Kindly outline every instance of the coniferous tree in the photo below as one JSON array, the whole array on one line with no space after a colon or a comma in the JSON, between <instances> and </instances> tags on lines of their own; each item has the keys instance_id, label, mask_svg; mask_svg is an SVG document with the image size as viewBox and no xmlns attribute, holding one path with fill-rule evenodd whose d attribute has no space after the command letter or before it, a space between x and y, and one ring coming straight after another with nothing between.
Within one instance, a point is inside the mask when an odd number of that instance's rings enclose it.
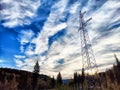
<instances>
[{"instance_id":1,"label":"coniferous tree","mask_svg":"<svg viewBox=\"0 0 120 90\"><path fill-rule=\"evenodd\" d=\"M34 67L34 73L39 74L40 68L38 61L37 61Z\"/></svg>"},{"instance_id":2,"label":"coniferous tree","mask_svg":"<svg viewBox=\"0 0 120 90\"><path fill-rule=\"evenodd\" d=\"M34 67L34 72L32 78L33 78L32 82L32 86L33 90L36 90L37 88L38 80L40 68L38 61L37 61Z\"/></svg>"},{"instance_id":3,"label":"coniferous tree","mask_svg":"<svg viewBox=\"0 0 120 90\"><path fill-rule=\"evenodd\" d=\"M59 72L57 76L57 84L62 85L63 83L61 73Z\"/></svg>"}]
</instances>

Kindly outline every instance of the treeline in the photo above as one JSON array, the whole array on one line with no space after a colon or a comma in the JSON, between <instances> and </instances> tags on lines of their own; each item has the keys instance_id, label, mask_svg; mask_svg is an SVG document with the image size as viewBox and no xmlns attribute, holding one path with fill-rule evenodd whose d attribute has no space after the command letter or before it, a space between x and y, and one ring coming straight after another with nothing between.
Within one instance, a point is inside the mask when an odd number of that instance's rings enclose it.
<instances>
[{"instance_id":1,"label":"treeline","mask_svg":"<svg viewBox=\"0 0 120 90\"><path fill-rule=\"evenodd\" d=\"M62 76L61 76L60 72L58 73L57 80L54 79L54 75L52 78L46 75L40 74L39 75L40 69L40 67L38 62L37 60L35 67L34 65L34 70L35 71L31 72L20 70L13 69L7 68L0 68L0 90L46 90L53 89L57 86L59 86L63 84L62 80Z\"/></svg>"},{"instance_id":2,"label":"treeline","mask_svg":"<svg viewBox=\"0 0 120 90\"><path fill-rule=\"evenodd\" d=\"M104 72L98 73L94 75L85 74L84 69L82 69L82 74L80 74L76 72L73 74L73 78L67 80L65 84L64 82L65 80L62 79L62 74L59 72L56 78L57 79L54 79L54 75L52 78L46 75L39 74L40 70L39 64L37 60L35 67L34 65L34 70L33 72L29 72L21 70L12 69L8 68L0 68L0 90L120 90L120 62L116 56L115 54L116 65L115 63L112 68Z\"/></svg>"},{"instance_id":3,"label":"treeline","mask_svg":"<svg viewBox=\"0 0 120 90\"><path fill-rule=\"evenodd\" d=\"M96 73L95 75L91 75L84 73L84 70L82 70L82 74L80 74L76 72L73 74L73 77L75 78L68 80L68 83L66 85L62 84L61 87L57 87L57 89L55 90L120 90L120 62L116 56L115 54L115 58L116 62L111 69L107 70L104 72Z\"/></svg>"}]
</instances>

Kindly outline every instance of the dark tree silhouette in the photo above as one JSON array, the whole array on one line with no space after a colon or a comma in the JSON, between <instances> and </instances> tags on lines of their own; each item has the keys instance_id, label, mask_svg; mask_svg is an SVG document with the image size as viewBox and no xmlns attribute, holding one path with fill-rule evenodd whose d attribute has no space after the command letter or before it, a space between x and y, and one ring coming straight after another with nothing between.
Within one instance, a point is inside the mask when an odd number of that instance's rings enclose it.
<instances>
[{"instance_id":1,"label":"dark tree silhouette","mask_svg":"<svg viewBox=\"0 0 120 90\"><path fill-rule=\"evenodd\" d=\"M55 80L53 75L53 78L51 80L51 85L53 89L55 86Z\"/></svg>"},{"instance_id":2,"label":"dark tree silhouette","mask_svg":"<svg viewBox=\"0 0 120 90\"><path fill-rule=\"evenodd\" d=\"M74 74L74 84L77 90L78 86L78 76L76 71Z\"/></svg>"},{"instance_id":3,"label":"dark tree silhouette","mask_svg":"<svg viewBox=\"0 0 120 90\"><path fill-rule=\"evenodd\" d=\"M75 72L74 75L74 84L77 84L77 72Z\"/></svg>"},{"instance_id":4,"label":"dark tree silhouette","mask_svg":"<svg viewBox=\"0 0 120 90\"><path fill-rule=\"evenodd\" d=\"M82 68L82 76L81 80L82 86L82 90L84 88L84 84L85 78L84 68Z\"/></svg>"},{"instance_id":5,"label":"dark tree silhouette","mask_svg":"<svg viewBox=\"0 0 120 90\"><path fill-rule=\"evenodd\" d=\"M62 85L63 83L61 73L59 72L57 76L57 84Z\"/></svg>"},{"instance_id":6,"label":"dark tree silhouette","mask_svg":"<svg viewBox=\"0 0 120 90\"><path fill-rule=\"evenodd\" d=\"M32 82L33 90L37 89L38 78L39 74L40 68L38 61L37 61L34 67L33 79Z\"/></svg>"},{"instance_id":7,"label":"dark tree silhouette","mask_svg":"<svg viewBox=\"0 0 120 90\"><path fill-rule=\"evenodd\" d=\"M116 65L115 69L117 82L120 84L120 71L119 73L120 69L120 62L116 55L114 54L115 59L116 61Z\"/></svg>"},{"instance_id":8,"label":"dark tree silhouette","mask_svg":"<svg viewBox=\"0 0 120 90\"><path fill-rule=\"evenodd\" d=\"M37 61L34 67L34 73L39 74L40 68L38 61Z\"/></svg>"},{"instance_id":9,"label":"dark tree silhouette","mask_svg":"<svg viewBox=\"0 0 120 90\"><path fill-rule=\"evenodd\" d=\"M118 68L120 69L120 62L115 53L114 55L116 62Z\"/></svg>"},{"instance_id":10,"label":"dark tree silhouette","mask_svg":"<svg viewBox=\"0 0 120 90\"><path fill-rule=\"evenodd\" d=\"M77 76L77 79L78 87L81 83L81 78L82 78L80 74Z\"/></svg>"}]
</instances>

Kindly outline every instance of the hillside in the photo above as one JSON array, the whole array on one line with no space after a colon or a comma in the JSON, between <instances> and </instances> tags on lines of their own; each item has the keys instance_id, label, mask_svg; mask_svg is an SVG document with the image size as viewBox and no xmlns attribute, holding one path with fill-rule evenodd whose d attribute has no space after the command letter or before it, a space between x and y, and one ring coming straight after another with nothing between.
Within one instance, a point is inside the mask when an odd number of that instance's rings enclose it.
<instances>
[{"instance_id":1,"label":"hillside","mask_svg":"<svg viewBox=\"0 0 120 90\"><path fill-rule=\"evenodd\" d=\"M0 90L2 89L3 90L31 90L38 89L36 90L43 89L48 89L52 88L51 85L51 78L49 76L41 74L39 74L41 75L30 72L21 70L19 70L7 68L0 68Z\"/></svg>"}]
</instances>

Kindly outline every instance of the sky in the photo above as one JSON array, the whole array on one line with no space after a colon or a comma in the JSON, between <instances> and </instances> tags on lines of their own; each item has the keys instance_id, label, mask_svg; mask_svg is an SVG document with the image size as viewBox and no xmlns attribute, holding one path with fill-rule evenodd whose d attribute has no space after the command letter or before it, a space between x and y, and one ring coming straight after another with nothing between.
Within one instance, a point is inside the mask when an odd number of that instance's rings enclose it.
<instances>
[{"instance_id":1,"label":"sky","mask_svg":"<svg viewBox=\"0 0 120 90\"><path fill-rule=\"evenodd\" d=\"M88 32L91 42L92 47L98 68L99 71L104 71L112 67L115 62L114 55L115 53L120 60L120 0L0 0L0 67L14 68L17 69L29 71L33 72L33 67L38 59L40 66L40 73L45 74L51 76L56 76L60 71L64 79L65 78L71 78L74 72L81 72L82 64L81 49L80 34L78 33L79 25L79 11L86 12L84 16L85 20L86 20L92 16L92 20L88 23L86 28Z\"/></svg>"}]
</instances>

